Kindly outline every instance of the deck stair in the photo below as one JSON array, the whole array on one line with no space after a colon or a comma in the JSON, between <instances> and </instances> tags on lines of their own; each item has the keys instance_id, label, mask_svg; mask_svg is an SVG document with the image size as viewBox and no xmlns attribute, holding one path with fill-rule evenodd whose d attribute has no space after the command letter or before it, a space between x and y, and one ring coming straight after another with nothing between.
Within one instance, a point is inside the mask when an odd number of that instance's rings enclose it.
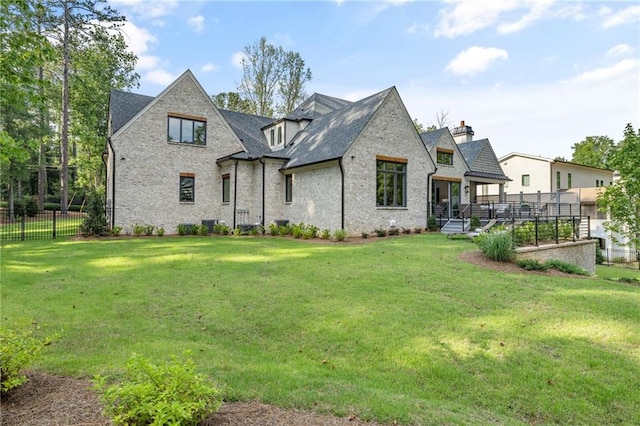
<instances>
[{"instance_id":1,"label":"deck stair","mask_svg":"<svg viewBox=\"0 0 640 426\"><path fill-rule=\"evenodd\" d=\"M440 232L443 233L448 234L465 233L469 231L470 225L470 219L449 219L445 225L441 228Z\"/></svg>"}]
</instances>

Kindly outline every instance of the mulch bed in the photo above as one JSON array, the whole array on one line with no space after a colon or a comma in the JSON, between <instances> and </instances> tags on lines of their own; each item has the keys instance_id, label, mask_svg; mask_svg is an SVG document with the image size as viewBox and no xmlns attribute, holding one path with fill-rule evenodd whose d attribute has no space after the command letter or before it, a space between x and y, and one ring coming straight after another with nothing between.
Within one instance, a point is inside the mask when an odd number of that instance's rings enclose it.
<instances>
[{"instance_id":1,"label":"mulch bed","mask_svg":"<svg viewBox=\"0 0 640 426\"><path fill-rule=\"evenodd\" d=\"M111 425L110 421L101 415L101 406L96 396L90 389L92 384L88 381L38 372L28 372L29 381L2 398L0 423L4 426L102 426ZM258 402L224 403L219 412L206 419L201 426L220 426L224 425L251 426L263 425L278 426L346 426L379 425L361 421L354 416L344 418L318 414L308 411L288 410Z\"/></svg>"}]
</instances>

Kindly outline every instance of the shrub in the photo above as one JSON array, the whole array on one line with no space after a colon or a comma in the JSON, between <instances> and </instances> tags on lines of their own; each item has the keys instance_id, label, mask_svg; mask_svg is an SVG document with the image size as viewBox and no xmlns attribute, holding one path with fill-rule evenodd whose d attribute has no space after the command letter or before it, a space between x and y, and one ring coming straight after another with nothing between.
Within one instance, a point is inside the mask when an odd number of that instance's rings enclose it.
<instances>
[{"instance_id":1,"label":"shrub","mask_svg":"<svg viewBox=\"0 0 640 426\"><path fill-rule=\"evenodd\" d=\"M398 228L394 227L393 227L389 229L388 234L388 235L393 236L399 235L400 231Z\"/></svg>"},{"instance_id":2,"label":"shrub","mask_svg":"<svg viewBox=\"0 0 640 426\"><path fill-rule=\"evenodd\" d=\"M99 236L106 235L107 231L107 224L106 215L104 209L104 204L102 195L95 191L94 191L89 194L88 198L86 214L79 228L82 235L86 237L95 235Z\"/></svg>"},{"instance_id":3,"label":"shrub","mask_svg":"<svg viewBox=\"0 0 640 426\"><path fill-rule=\"evenodd\" d=\"M177 227L177 233L182 236L183 236L189 233L189 229L188 225L184 224L178 224Z\"/></svg>"},{"instance_id":4,"label":"shrub","mask_svg":"<svg viewBox=\"0 0 640 426\"><path fill-rule=\"evenodd\" d=\"M564 239L570 239L573 233L573 227L572 222L565 220L558 222L558 230L559 238Z\"/></svg>"},{"instance_id":5,"label":"shrub","mask_svg":"<svg viewBox=\"0 0 640 426\"><path fill-rule=\"evenodd\" d=\"M331 235L331 231L329 229L325 229L321 232L320 237L320 238L326 240L330 239Z\"/></svg>"},{"instance_id":6,"label":"shrub","mask_svg":"<svg viewBox=\"0 0 640 426\"><path fill-rule=\"evenodd\" d=\"M530 259L522 259L524 260L519 260L516 262L518 266L526 270L530 270L545 271L549 269L549 267L546 263L542 263L536 260Z\"/></svg>"},{"instance_id":7,"label":"shrub","mask_svg":"<svg viewBox=\"0 0 640 426\"><path fill-rule=\"evenodd\" d=\"M588 275L588 272L581 268L576 265L572 264L563 261L552 259L544 263L549 267L556 269L559 271L570 274L584 275Z\"/></svg>"},{"instance_id":8,"label":"shrub","mask_svg":"<svg viewBox=\"0 0 640 426\"><path fill-rule=\"evenodd\" d=\"M242 231L240 227L236 227L233 231L233 233L235 236L239 236L242 235Z\"/></svg>"},{"instance_id":9,"label":"shrub","mask_svg":"<svg viewBox=\"0 0 640 426\"><path fill-rule=\"evenodd\" d=\"M302 235L303 239L308 240L312 238L317 231L314 230L314 227L310 226L307 226L303 231Z\"/></svg>"},{"instance_id":10,"label":"shrub","mask_svg":"<svg viewBox=\"0 0 640 426\"><path fill-rule=\"evenodd\" d=\"M137 224L136 223L133 227L133 235L137 237L142 235L145 231L145 226Z\"/></svg>"},{"instance_id":11,"label":"shrub","mask_svg":"<svg viewBox=\"0 0 640 426\"><path fill-rule=\"evenodd\" d=\"M513 256L513 242L510 234L503 232L497 233L486 233L482 234L474 240L479 246L487 258L501 262L506 262L511 260Z\"/></svg>"},{"instance_id":12,"label":"shrub","mask_svg":"<svg viewBox=\"0 0 640 426\"><path fill-rule=\"evenodd\" d=\"M218 223L214 225L213 230L214 234L223 235L228 235L230 231L230 230L229 226L224 223Z\"/></svg>"},{"instance_id":13,"label":"shrub","mask_svg":"<svg viewBox=\"0 0 640 426\"><path fill-rule=\"evenodd\" d=\"M422 232L422 228L418 227L414 228L414 233L417 234L421 233Z\"/></svg>"},{"instance_id":14,"label":"shrub","mask_svg":"<svg viewBox=\"0 0 640 426\"><path fill-rule=\"evenodd\" d=\"M346 231L342 229L341 229L334 231L334 236L336 240L340 242L345 241L346 237Z\"/></svg>"},{"instance_id":15,"label":"shrub","mask_svg":"<svg viewBox=\"0 0 640 426\"><path fill-rule=\"evenodd\" d=\"M43 349L59 337L55 334L44 338L38 338L34 336L35 332L39 329L37 325L33 324L28 327L18 330L11 329L0 325L0 393L4 394L10 390L19 386L26 382L29 379L21 372L35 360Z\"/></svg>"},{"instance_id":16,"label":"shrub","mask_svg":"<svg viewBox=\"0 0 640 426\"><path fill-rule=\"evenodd\" d=\"M39 210L38 203L35 197L26 197L22 200L24 200L24 211L26 215L30 217L34 217L39 214Z\"/></svg>"},{"instance_id":17,"label":"shrub","mask_svg":"<svg viewBox=\"0 0 640 426\"><path fill-rule=\"evenodd\" d=\"M278 235L282 237L284 237L288 235L289 233L289 226L280 225L278 228Z\"/></svg>"},{"instance_id":18,"label":"shrub","mask_svg":"<svg viewBox=\"0 0 640 426\"><path fill-rule=\"evenodd\" d=\"M472 215L470 219L470 229L474 230L481 227L481 223L479 218L475 215Z\"/></svg>"},{"instance_id":19,"label":"shrub","mask_svg":"<svg viewBox=\"0 0 640 426\"><path fill-rule=\"evenodd\" d=\"M514 229L514 237L515 241L519 244L523 244L532 243L535 241L535 224L532 222L526 222L519 226Z\"/></svg>"},{"instance_id":20,"label":"shrub","mask_svg":"<svg viewBox=\"0 0 640 426\"><path fill-rule=\"evenodd\" d=\"M154 232L155 226L153 225L146 225L142 228L144 228L144 234L148 236L154 235L153 234L153 230Z\"/></svg>"},{"instance_id":21,"label":"shrub","mask_svg":"<svg viewBox=\"0 0 640 426\"><path fill-rule=\"evenodd\" d=\"M161 226L159 227L158 227L156 231L157 235L158 236L160 237L164 235L165 233L165 229Z\"/></svg>"},{"instance_id":22,"label":"shrub","mask_svg":"<svg viewBox=\"0 0 640 426\"><path fill-rule=\"evenodd\" d=\"M596 264L601 265L604 263L604 256L602 252L602 250L599 245L596 244L595 253L595 258Z\"/></svg>"},{"instance_id":23,"label":"shrub","mask_svg":"<svg viewBox=\"0 0 640 426\"><path fill-rule=\"evenodd\" d=\"M269 231L270 235L275 236L277 236L279 232L278 224L272 223L269 225Z\"/></svg>"},{"instance_id":24,"label":"shrub","mask_svg":"<svg viewBox=\"0 0 640 426\"><path fill-rule=\"evenodd\" d=\"M302 237L304 224L297 224L292 226L292 236L295 238L300 238Z\"/></svg>"},{"instance_id":25,"label":"shrub","mask_svg":"<svg viewBox=\"0 0 640 426\"><path fill-rule=\"evenodd\" d=\"M189 230L192 235L198 235L200 231L200 226L199 226L195 224L191 224L190 226L189 224Z\"/></svg>"},{"instance_id":26,"label":"shrub","mask_svg":"<svg viewBox=\"0 0 640 426\"><path fill-rule=\"evenodd\" d=\"M374 231L378 237L385 237L387 235L387 231L383 229L375 229Z\"/></svg>"},{"instance_id":27,"label":"shrub","mask_svg":"<svg viewBox=\"0 0 640 426\"><path fill-rule=\"evenodd\" d=\"M222 400L219 390L203 376L195 372L195 365L186 351L183 361L179 361L176 357L172 357L171 362L165 365L156 366L141 356L134 353L125 366L125 381L107 387L106 378L98 375L94 379L94 386L104 406L104 414L119 425L163 425L168 424L197 425L210 414L217 412L222 404Z\"/></svg>"},{"instance_id":28,"label":"shrub","mask_svg":"<svg viewBox=\"0 0 640 426\"><path fill-rule=\"evenodd\" d=\"M405 234L411 234L411 229L409 228L402 228L402 233Z\"/></svg>"},{"instance_id":29,"label":"shrub","mask_svg":"<svg viewBox=\"0 0 640 426\"><path fill-rule=\"evenodd\" d=\"M114 236L119 236L122 231L122 226L113 226L111 230L111 234Z\"/></svg>"},{"instance_id":30,"label":"shrub","mask_svg":"<svg viewBox=\"0 0 640 426\"><path fill-rule=\"evenodd\" d=\"M435 215L430 215L427 222L427 229L432 232L437 230L437 223Z\"/></svg>"},{"instance_id":31,"label":"shrub","mask_svg":"<svg viewBox=\"0 0 640 426\"><path fill-rule=\"evenodd\" d=\"M209 229L207 225L203 224L202 224L198 227L198 234L203 236L207 236L209 233Z\"/></svg>"},{"instance_id":32,"label":"shrub","mask_svg":"<svg viewBox=\"0 0 640 426\"><path fill-rule=\"evenodd\" d=\"M367 239L369 235L369 233L368 232L364 232L364 230L361 234L361 235L363 239Z\"/></svg>"}]
</instances>

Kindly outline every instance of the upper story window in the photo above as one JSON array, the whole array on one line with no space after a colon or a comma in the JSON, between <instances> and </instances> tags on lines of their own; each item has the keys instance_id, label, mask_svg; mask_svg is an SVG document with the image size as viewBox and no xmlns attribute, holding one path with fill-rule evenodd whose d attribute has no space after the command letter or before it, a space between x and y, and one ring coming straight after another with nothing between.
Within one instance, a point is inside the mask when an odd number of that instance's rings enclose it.
<instances>
[{"instance_id":1,"label":"upper story window","mask_svg":"<svg viewBox=\"0 0 640 426\"><path fill-rule=\"evenodd\" d=\"M567 184L569 189L573 188L572 187L572 174L570 173L568 173L567 180Z\"/></svg>"},{"instance_id":2,"label":"upper story window","mask_svg":"<svg viewBox=\"0 0 640 426\"><path fill-rule=\"evenodd\" d=\"M376 166L377 164L376 183L377 190L376 193L376 205L379 207L406 207L407 159L400 159L381 157L377 157Z\"/></svg>"},{"instance_id":3,"label":"upper story window","mask_svg":"<svg viewBox=\"0 0 640 426\"><path fill-rule=\"evenodd\" d=\"M279 126L277 132L278 130L277 141L278 145L282 144L283 140L283 131L282 126Z\"/></svg>"},{"instance_id":4,"label":"upper story window","mask_svg":"<svg viewBox=\"0 0 640 426\"><path fill-rule=\"evenodd\" d=\"M526 186L530 186L530 175L526 174L523 174L521 177L521 184L523 187Z\"/></svg>"},{"instance_id":5,"label":"upper story window","mask_svg":"<svg viewBox=\"0 0 640 426\"><path fill-rule=\"evenodd\" d=\"M561 173L562 172L558 171L556 173L556 187L558 190L561 189Z\"/></svg>"},{"instance_id":6,"label":"upper story window","mask_svg":"<svg viewBox=\"0 0 640 426\"><path fill-rule=\"evenodd\" d=\"M448 165L453 165L453 150L443 149L437 149L437 164Z\"/></svg>"},{"instance_id":7,"label":"upper story window","mask_svg":"<svg viewBox=\"0 0 640 426\"><path fill-rule=\"evenodd\" d=\"M168 141L173 142L198 145L206 145L206 119L201 117L191 117L175 114L168 115Z\"/></svg>"},{"instance_id":8,"label":"upper story window","mask_svg":"<svg viewBox=\"0 0 640 426\"><path fill-rule=\"evenodd\" d=\"M275 129L271 128L273 129L270 129L270 146L272 146L272 148L275 144Z\"/></svg>"}]
</instances>

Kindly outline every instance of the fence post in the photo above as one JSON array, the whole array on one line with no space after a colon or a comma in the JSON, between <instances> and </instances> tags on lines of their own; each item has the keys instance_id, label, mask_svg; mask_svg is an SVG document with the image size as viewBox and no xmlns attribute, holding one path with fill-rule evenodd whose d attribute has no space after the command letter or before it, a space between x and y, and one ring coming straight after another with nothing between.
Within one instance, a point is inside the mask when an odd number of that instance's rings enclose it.
<instances>
[{"instance_id":1,"label":"fence post","mask_svg":"<svg viewBox=\"0 0 640 426\"><path fill-rule=\"evenodd\" d=\"M555 221L555 236L556 244L559 244L559 223L558 216L556 216Z\"/></svg>"},{"instance_id":2,"label":"fence post","mask_svg":"<svg viewBox=\"0 0 640 426\"><path fill-rule=\"evenodd\" d=\"M576 240L576 229L575 216L572 216L572 241L575 242Z\"/></svg>"},{"instance_id":3,"label":"fence post","mask_svg":"<svg viewBox=\"0 0 640 426\"><path fill-rule=\"evenodd\" d=\"M535 245L538 246L538 231L539 223L539 219L536 215L535 220Z\"/></svg>"},{"instance_id":4,"label":"fence post","mask_svg":"<svg viewBox=\"0 0 640 426\"><path fill-rule=\"evenodd\" d=\"M53 209L55 210L52 210L52 239L55 239L56 237L56 222L57 210Z\"/></svg>"},{"instance_id":5,"label":"fence post","mask_svg":"<svg viewBox=\"0 0 640 426\"><path fill-rule=\"evenodd\" d=\"M25 241L25 233L26 217L26 213L22 212L24 213L21 216L21 241Z\"/></svg>"}]
</instances>

